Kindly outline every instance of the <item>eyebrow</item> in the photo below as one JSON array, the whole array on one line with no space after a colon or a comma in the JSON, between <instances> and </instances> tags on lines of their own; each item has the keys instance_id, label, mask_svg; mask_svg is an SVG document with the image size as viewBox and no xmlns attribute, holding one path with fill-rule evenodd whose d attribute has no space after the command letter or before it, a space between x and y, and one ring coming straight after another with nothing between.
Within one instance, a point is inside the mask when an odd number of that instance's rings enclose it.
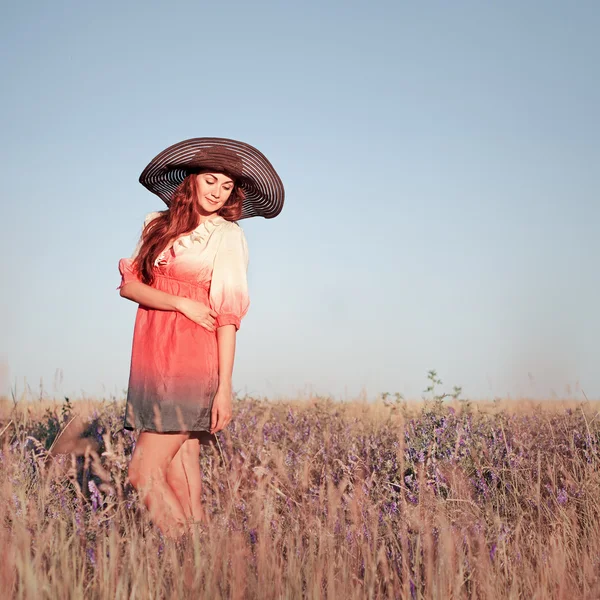
<instances>
[{"instance_id":1,"label":"eyebrow","mask_svg":"<svg viewBox=\"0 0 600 600\"><path fill-rule=\"evenodd\" d=\"M232 185L234 184L233 180L229 179L225 181L224 180L223 185L225 185L231 183ZM205 173L206 176L209 176L214 178L217 179L217 178L214 174L210 173Z\"/></svg>"}]
</instances>

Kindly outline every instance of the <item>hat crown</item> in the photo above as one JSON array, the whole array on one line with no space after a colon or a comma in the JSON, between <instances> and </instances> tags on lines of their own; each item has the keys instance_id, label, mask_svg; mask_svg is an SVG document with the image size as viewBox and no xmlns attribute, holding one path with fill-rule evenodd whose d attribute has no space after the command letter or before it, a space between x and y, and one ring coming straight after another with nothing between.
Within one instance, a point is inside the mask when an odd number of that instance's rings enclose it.
<instances>
[{"instance_id":1,"label":"hat crown","mask_svg":"<svg viewBox=\"0 0 600 600\"><path fill-rule=\"evenodd\" d=\"M204 148L198 151L189 161L190 170L196 169L213 169L217 172L225 172L231 175L238 177L242 176L243 170L243 163L241 157L234 151L225 147L211 146L213 147Z\"/></svg>"}]
</instances>

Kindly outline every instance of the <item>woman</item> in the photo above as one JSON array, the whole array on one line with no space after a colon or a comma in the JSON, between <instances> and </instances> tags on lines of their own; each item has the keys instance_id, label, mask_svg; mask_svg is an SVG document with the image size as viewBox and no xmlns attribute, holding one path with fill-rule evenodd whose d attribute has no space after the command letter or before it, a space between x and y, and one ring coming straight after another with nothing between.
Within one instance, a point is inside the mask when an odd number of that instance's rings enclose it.
<instances>
[{"instance_id":1,"label":"woman","mask_svg":"<svg viewBox=\"0 0 600 600\"><path fill-rule=\"evenodd\" d=\"M273 218L282 210L285 192L280 179L268 160L255 148L243 143L221 138L194 138L171 146L155 157L141 174L140 182L167 203L167 210L149 214L133 257L119 261L121 277L120 295L139 304L135 323L125 421L125 428L140 431L129 467L129 479L150 511L151 519L166 533L180 534L188 521L204 521L199 462L200 445L211 443L216 433L228 425L232 416L232 374L237 330L249 307L246 276L248 260L246 240L237 220L254 216Z\"/></svg>"}]
</instances>

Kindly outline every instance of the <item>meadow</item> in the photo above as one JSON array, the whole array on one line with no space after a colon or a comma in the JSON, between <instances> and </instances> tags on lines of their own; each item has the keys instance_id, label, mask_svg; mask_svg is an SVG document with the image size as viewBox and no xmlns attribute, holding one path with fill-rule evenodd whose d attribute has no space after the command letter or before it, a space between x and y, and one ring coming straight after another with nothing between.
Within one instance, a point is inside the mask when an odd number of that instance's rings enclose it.
<instances>
[{"instance_id":1,"label":"meadow","mask_svg":"<svg viewBox=\"0 0 600 600\"><path fill-rule=\"evenodd\" d=\"M43 599L148 599L152 598L311 599L398 598L405 599L600 598L600 403L576 399L568 401L499 400L492 402L462 402L458 389L450 397L437 393L433 377L427 400L416 403L386 393L378 402L335 402L325 397L275 402L248 397L235 399L233 423L220 435L218 446L202 450L203 495L210 523L193 527L184 541L165 540L140 507L127 478L127 462L135 442L134 434L122 430L123 400L32 401L5 397L0 403L0 594L2 598ZM57 435L69 422L78 435L67 442Z\"/></svg>"}]
</instances>

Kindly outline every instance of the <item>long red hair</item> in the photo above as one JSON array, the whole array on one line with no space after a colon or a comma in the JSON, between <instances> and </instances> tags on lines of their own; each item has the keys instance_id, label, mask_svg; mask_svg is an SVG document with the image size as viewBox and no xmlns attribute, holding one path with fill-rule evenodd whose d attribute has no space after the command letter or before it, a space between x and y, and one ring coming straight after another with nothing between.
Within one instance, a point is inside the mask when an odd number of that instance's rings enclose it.
<instances>
[{"instance_id":1,"label":"long red hair","mask_svg":"<svg viewBox=\"0 0 600 600\"><path fill-rule=\"evenodd\" d=\"M177 189L174 194L169 208L163 211L144 228L140 250L134 261L133 265L139 274L142 282L151 285L154 280L154 264L157 258L170 242L194 230L200 224L200 215L198 211L197 190L197 172L187 176ZM243 191L232 176L235 185L228 199L217 214L230 221L238 220L241 216L244 196ZM208 169L199 172L215 172Z\"/></svg>"}]
</instances>

